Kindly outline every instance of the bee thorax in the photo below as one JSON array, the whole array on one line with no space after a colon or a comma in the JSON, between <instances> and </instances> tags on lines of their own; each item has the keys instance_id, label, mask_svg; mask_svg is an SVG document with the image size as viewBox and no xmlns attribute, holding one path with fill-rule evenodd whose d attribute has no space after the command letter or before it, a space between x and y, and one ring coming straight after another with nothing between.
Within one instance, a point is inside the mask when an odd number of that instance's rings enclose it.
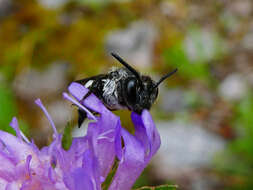
<instances>
[{"instance_id":1,"label":"bee thorax","mask_svg":"<svg viewBox=\"0 0 253 190\"><path fill-rule=\"evenodd\" d=\"M125 109L125 106L124 106L120 104L119 95L120 97L119 87L121 84L121 82L120 81L126 77L127 77L127 74L125 70L123 69L119 69L114 71L109 72L108 77L109 78L105 79L102 80L104 84L103 87L103 99L105 104L109 109L114 110L121 109Z\"/></svg>"}]
</instances>

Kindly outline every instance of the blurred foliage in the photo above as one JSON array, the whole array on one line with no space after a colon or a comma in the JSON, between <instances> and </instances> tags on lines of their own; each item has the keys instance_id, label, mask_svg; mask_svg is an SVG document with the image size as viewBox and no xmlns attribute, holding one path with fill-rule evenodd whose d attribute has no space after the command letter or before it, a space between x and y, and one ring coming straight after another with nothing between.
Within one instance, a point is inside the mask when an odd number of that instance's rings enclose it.
<instances>
[{"instance_id":1,"label":"blurred foliage","mask_svg":"<svg viewBox=\"0 0 253 190\"><path fill-rule=\"evenodd\" d=\"M12 91L8 88L3 85L1 85L0 88L0 115L1 115L0 119L0 123L1 129L7 130L10 131L10 129L9 124L13 116L17 114L17 110L16 106L14 102L14 99Z\"/></svg>"},{"instance_id":2,"label":"blurred foliage","mask_svg":"<svg viewBox=\"0 0 253 190\"><path fill-rule=\"evenodd\" d=\"M226 50L224 43L220 37L215 33L204 31L199 29L201 28L195 26L190 28L188 32L188 36L183 40L175 40L175 43L169 48L165 49L164 53L164 58L166 63L179 69L179 74L183 77L188 79L192 79L196 78L202 80L209 81L214 79L210 75L210 63L217 60L225 54Z\"/></svg>"},{"instance_id":3,"label":"blurred foliage","mask_svg":"<svg viewBox=\"0 0 253 190\"><path fill-rule=\"evenodd\" d=\"M185 94L183 98L186 103L186 108L173 115L153 106L152 114L160 119L178 119L187 121L197 118L204 124L208 123L214 112L222 111L225 106L232 107L229 118L222 118L228 126L233 126L232 130L237 135L229 140L228 148L217 160L217 166L223 185L230 189L253 189L253 183L251 179L253 173L253 95L249 92L246 97L235 102L223 100L218 91L220 84L229 74L238 72L246 77L252 73L252 56L251 49L243 49L241 43L249 40L245 38L252 19L252 12L247 16L245 11L239 11L243 8L247 10L247 6L237 5L243 1L228 2L224 1L196 1L174 0L141 0L137 1L127 0L70 0L58 7L45 7L36 0L13 0L10 10L5 14L1 14L0 21L1 26L0 33L0 128L15 133L9 126L12 117L18 115L24 115L27 121L19 120L22 131L28 135L28 123L32 126L38 127L37 123L29 120L39 120L34 111L24 100L16 95L12 83L22 71L34 68L42 70L52 63L59 61L67 62L70 66L71 79L95 75L102 72L111 65L105 52L105 36L113 30L126 28L133 22L139 20L147 20L154 24L158 31L158 37L154 45L154 55L152 68L146 69L161 75L172 69L177 67L179 71L173 80L166 80L167 86L183 89ZM145 185L157 184L149 178L156 178L146 170L136 183L136 188ZM128 119L123 119L123 125L132 132L133 127L130 118L130 113L126 111L119 111L115 113ZM71 128L69 124L64 131L62 146L66 149L71 145ZM164 186L165 189L173 189L173 186ZM243 55L248 59L249 65L245 62ZM223 124L212 127L224 128ZM205 94L211 97L209 101ZM160 189L151 187L147 189Z\"/></svg>"},{"instance_id":4,"label":"blurred foliage","mask_svg":"<svg viewBox=\"0 0 253 190\"><path fill-rule=\"evenodd\" d=\"M0 60L2 64L1 71L10 79L14 78L14 73L18 73L22 68L31 66L42 67L45 65L58 60L64 60L75 64L75 71L82 71L87 74L98 74L101 65L106 65L106 60L103 54L104 46L104 35L110 30L124 24L124 20L117 19L114 11L110 11L118 8L112 5L112 6L103 11L88 9L80 10L80 16L76 9L79 5L73 2L61 9L53 10L45 9L35 1L15 1L15 6L18 6L18 11L3 20L1 24L0 37L0 45L1 53ZM97 67L89 67L91 63L96 63ZM130 19L132 14L124 14L128 16L127 20ZM106 24L105 20L110 20L110 24ZM127 7L125 11L128 12Z\"/></svg>"},{"instance_id":5,"label":"blurred foliage","mask_svg":"<svg viewBox=\"0 0 253 190\"><path fill-rule=\"evenodd\" d=\"M102 189L104 190L108 190L108 188L109 188L114 176L115 176L116 173L119 165L119 160L116 158L115 158L113 166L111 170L107 176L105 180L102 185Z\"/></svg>"},{"instance_id":6,"label":"blurred foliage","mask_svg":"<svg viewBox=\"0 0 253 190\"><path fill-rule=\"evenodd\" d=\"M182 42L178 42L178 44L176 44L170 48L166 50L165 50L164 54L165 60L167 64L172 65L178 68L181 76L185 77L190 78L190 79L194 77L205 80L206 79L208 79L209 73L208 66L207 64L199 63L191 63L184 50L184 48L182 44Z\"/></svg>"},{"instance_id":7,"label":"blurred foliage","mask_svg":"<svg viewBox=\"0 0 253 190\"><path fill-rule=\"evenodd\" d=\"M150 168L148 167L144 169L144 173L143 171L142 173L137 180L134 185L134 188L136 188L144 186L150 184L150 180L149 179L150 175L149 174Z\"/></svg>"},{"instance_id":8,"label":"blurred foliage","mask_svg":"<svg viewBox=\"0 0 253 190\"><path fill-rule=\"evenodd\" d=\"M13 92L9 89L11 88L7 88L7 86L2 83L0 83L1 84L0 87L0 127L1 129L11 133L15 135L15 131L9 126L10 121L11 123L12 117L13 117L17 115L17 109L13 95ZM20 128L24 134L28 135L28 126L24 121L20 120L19 123Z\"/></svg>"},{"instance_id":9,"label":"blurred foliage","mask_svg":"<svg viewBox=\"0 0 253 190\"><path fill-rule=\"evenodd\" d=\"M176 190L177 188L177 186L173 185L161 185L163 186L149 187L144 187L136 189L137 190Z\"/></svg>"},{"instance_id":10,"label":"blurred foliage","mask_svg":"<svg viewBox=\"0 0 253 190\"><path fill-rule=\"evenodd\" d=\"M233 123L235 128L238 132L238 137L230 143L226 151L219 156L216 160L218 168L222 173L224 175L231 180L226 180L229 189L236 189L240 190L245 189L253 189L253 183L252 179L253 173L253 124L252 126L253 120L253 96L250 92L247 97L240 102L235 108L236 112Z\"/></svg>"}]
</instances>

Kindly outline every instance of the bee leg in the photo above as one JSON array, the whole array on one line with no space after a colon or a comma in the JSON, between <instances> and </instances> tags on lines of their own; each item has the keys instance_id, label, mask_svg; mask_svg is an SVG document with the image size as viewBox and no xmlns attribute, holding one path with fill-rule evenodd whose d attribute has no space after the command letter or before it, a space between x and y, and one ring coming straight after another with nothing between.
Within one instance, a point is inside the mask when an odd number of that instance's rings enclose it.
<instances>
[{"instance_id":1,"label":"bee leg","mask_svg":"<svg viewBox=\"0 0 253 190\"><path fill-rule=\"evenodd\" d=\"M80 128L82 124L87 117L87 113L83 110L79 108L78 111L78 127ZM99 114L91 110L88 111L92 112L92 114L97 115Z\"/></svg>"},{"instance_id":2,"label":"bee leg","mask_svg":"<svg viewBox=\"0 0 253 190\"><path fill-rule=\"evenodd\" d=\"M81 101L83 101L89 96L93 93L89 90L82 99Z\"/></svg>"},{"instance_id":3,"label":"bee leg","mask_svg":"<svg viewBox=\"0 0 253 190\"><path fill-rule=\"evenodd\" d=\"M78 127L80 128L82 124L87 117L87 113L83 110L79 108L78 111ZM85 100L88 96L92 94L91 90L90 92L89 90L82 99L81 102Z\"/></svg>"},{"instance_id":4,"label":"bee leg","mask_svg":"<svg viewBox=\"0 0 253 190\"><path fill-rule=\"evenodd\" d=\"M79 107L78 112L78 127L80 128L82 124L87 117L87 113L81 109Z\"/></svg>"}]
</instances>

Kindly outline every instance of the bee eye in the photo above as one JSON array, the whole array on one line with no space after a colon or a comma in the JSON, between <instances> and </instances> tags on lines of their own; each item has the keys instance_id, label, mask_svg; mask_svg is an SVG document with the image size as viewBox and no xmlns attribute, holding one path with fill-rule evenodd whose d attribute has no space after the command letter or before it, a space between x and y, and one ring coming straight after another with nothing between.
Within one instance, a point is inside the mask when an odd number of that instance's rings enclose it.
<instances>
[{"instance_id":1,"label":"bee eye","mask_svg":"<svg viewBox=\"0 0 253 190\"><path fill-rule=\"evenodd\" d=\"M137 81L133 79L131 80L127 83L127 90L126 88L127 95L129 102L133 103L136 102L136 93Z\"/></svg>"}]
</instances>

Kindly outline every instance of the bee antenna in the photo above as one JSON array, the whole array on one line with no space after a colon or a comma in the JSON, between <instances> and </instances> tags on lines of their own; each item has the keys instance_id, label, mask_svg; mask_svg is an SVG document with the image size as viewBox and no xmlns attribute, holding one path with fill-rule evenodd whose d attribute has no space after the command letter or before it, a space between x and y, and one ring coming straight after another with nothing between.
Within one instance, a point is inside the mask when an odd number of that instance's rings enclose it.
<instances>
[{"instance_id":1,"label":"bee antenna","mask_svg":"<svg viewBox=\"0 0 253 190\"><path fill-rule=\"evenodd\" d=\"M158 81L154 87L154 89L158 87L164 80L172 75L177 72L178 69L176 67L176 69L169 73L165 75Z\"/></svg>"},{"instance_id":2,"label":"bee antenna","mask_svg":"<svg viewBox=\"0 0 253 190\"><path fill-rule=\"evenodd\" d=\"M117 54L112 52L111 55L116 59L130 71L137 77L137 79L141 81L141 78L138 72L126 62L118 55Z\"/></svg>"}]
</instances>

